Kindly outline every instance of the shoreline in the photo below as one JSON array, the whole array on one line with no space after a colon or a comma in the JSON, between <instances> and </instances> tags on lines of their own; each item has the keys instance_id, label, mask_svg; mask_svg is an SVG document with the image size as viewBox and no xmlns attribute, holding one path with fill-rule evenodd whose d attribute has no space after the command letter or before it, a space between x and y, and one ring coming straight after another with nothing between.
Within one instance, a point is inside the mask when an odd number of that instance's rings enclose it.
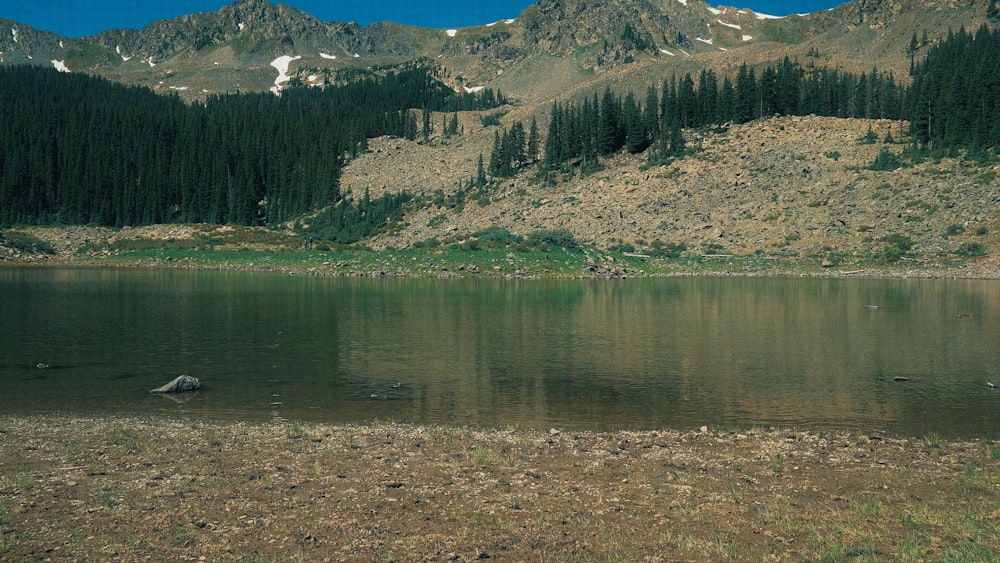
<instances>
[{"instance_id":1,"label":"shoreline","mask_svg":"<svg viewBox=\"0 0 1000 563\"><path fill-rule=\"evenodd\" d=\"M0 559L195 560L296 559L329 561L394 560L648 560L901 560L994 560L1000 556L1000 446L997 441L895 437L878 433L765 429L614 432L496 429L388 423L349 424L228 422L151 417L0 416Z\"/></svg>"},{"instance_id":2,"label":"shoreline","mask_svg":"<svg viewBox=\"0 0 1000 563\"><path fill-rule=\"evenodd\" d=\"M213 249L182 253L166 253L161 256L133 256L129 253L101 256L0 259L0 267L139 269L170 269L240 271L297 275L367 278L453 279L537 279L566 280L607 279L612 280L681 277L724 277L864 279L937 279L1000 280L1000 268L990 262L965 262L961 263L919 262L891 265L851 264L841 267L826 266L810 260L762 258L753 256L707 256L671 261L604 253L600 264L589 254L556 250L546 257L525 257L514 264L481 266L476 262L512 262L511 253L501 252L468 251L459 256L421 251L363 251L331 252L326 255L293 251L239 250L243 255L234 260L228 255L219 256ZM417 266L409 264L420 259L425 261ZM551 268L554 260L559 262L558 267Z\"/></svg>"},{"instance_id":3,"label":"shoreline","mask_svg":"<svg viewBox=\"0 0 1000 563\"><path fill-rule=\"evenodd\" d=\"M801 253L785 248L750 254L702 254L690 250L659 256L654 252L606 250L583 244L570 251L556 246L544 249L501 246L452 244L408 249L328 248L304 249L301 237L265 229L227 226L178 224L116 229L101 227L23 227L7 229L6 243L0 231L0 265L27 265L52 267L161 268L274 272L295 275L369 277L519 279L622 279L691 276L794 277L912 279L1000 279L1000 256L961 257L954 255L905 255L890 261L879 253Z\"/></svg>"}]
</instances>

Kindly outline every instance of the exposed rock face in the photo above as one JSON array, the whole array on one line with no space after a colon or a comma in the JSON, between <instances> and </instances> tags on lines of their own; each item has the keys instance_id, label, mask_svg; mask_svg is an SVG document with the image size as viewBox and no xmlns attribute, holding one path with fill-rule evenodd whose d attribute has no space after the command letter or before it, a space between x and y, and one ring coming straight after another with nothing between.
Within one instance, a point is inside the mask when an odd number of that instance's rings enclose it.
<instances>
[{"instance_id":1,"label":"exposed rock face","mask_svg":"<svg viewBox=\"0 0 1000 563\"><path fill-rule=\"evenodd\" d=\"M181 375L170 382L158 388L152 390L149 392L155 394L178 393L191 392L199 390L202 386L198 378L186 375Z\"/></svg>"}]
</instances>

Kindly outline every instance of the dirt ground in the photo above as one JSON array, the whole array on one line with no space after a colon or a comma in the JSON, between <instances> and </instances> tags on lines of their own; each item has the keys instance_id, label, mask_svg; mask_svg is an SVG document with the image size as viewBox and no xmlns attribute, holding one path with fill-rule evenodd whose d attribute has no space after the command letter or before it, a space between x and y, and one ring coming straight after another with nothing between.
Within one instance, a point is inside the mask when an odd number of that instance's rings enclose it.
<instances>
[{"instance_id":1,"label":"dirt ground","mask_svg":"<svg viewBox=\"0 0 1000 563\"><path fill-rule=\"evenodd\" d=\"M1000 556L1000 443L992 441L947 441L931 435L911 439L880 434L764 429L713 429L603 433L385 424L341 425L40 416L0 418L0 560L413 561L417 560L592 561L824 560L829 561L996 561Z\"/></svg>"}]
</instances>

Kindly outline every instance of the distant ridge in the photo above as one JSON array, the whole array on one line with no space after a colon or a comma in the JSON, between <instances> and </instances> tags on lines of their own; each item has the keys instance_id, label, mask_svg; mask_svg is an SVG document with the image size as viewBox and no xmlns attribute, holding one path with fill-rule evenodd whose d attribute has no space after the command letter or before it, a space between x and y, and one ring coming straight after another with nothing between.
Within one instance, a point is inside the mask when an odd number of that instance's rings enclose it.
<instances>
[{"instance_id":1,"label":"distant ridge","mask_svg":"<svg viewBox=\"0 0 1000 563\"><path fill-rule=\"evenodd\" d=\"M706 67L732 72L741 64L770 64L787 56L859 72L876 66L904 76L908 68L907 44L915 34L931 42L962 26L972 29L989 20L994 0L951 1L945 0L856 0L822 12L778 18L735 7L713 7L700 0L610 0L590 3L583 0L541 0L511 19L461 29L439 30L383 22L365 26L337 21L326 22L294 8L264 0L240 0L213 12L202 12L151 23L142 29L112 29L89 37L67 38L9 20L1 20L0 64L50 65L68 72L85 72L132 84L146 85L158 91L175 91L190 100L214 93L269 90L277 77L270 63L281 56L298 57L290 72L306 75L317 70L392 64L420 58L434 59L451 78L456 89L464 84L495 85L516 96L544 96L584 82L629 81L634 74L688 72Z\"/></svg>"}]
</instances>

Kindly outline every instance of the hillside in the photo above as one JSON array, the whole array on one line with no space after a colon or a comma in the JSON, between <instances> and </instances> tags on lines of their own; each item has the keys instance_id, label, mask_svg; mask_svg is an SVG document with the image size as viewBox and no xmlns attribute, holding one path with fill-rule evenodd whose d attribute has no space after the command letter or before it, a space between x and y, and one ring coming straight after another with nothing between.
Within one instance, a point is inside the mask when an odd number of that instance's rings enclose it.
<instances>
[{"instance_id":1,"label":"hillside","mask_svg":"<svg viewBox=\"0 0 1000 563\"><path fill-rule=\"evenodd\" d=\"M487 196L458 205L431 205L408 214L400 227L365 243L376 250L429 247L430 257L449 245L462 246L483 230L502 227L517 235L566 229L588 249L582 258L599 261L611 248L652 255L659 248L679 248L681 256L724 255L755 257L745 273L768 273L769 264L785 264L778 271L812 271L821 264L837 273L887 262L884 257L901 235L913 242L893 275L937 275L1000 278L1000 189L999 164L975 165L962 158L942 158L883 172L867 169L884 148L899 154L904 145L883 143L886 133L900 139L905 122L810 117L774 118L702 134L690 140L702 150L665 166L648 167L644 157L622 154L607 162L604 171L549 187L528 173L502 182ZM419 186L416 193L431 196L437 188L452 194L475 168L474 155L489 148L475 140L487 137L470 132L466 137L432 140L430 144L385 137L373 140L368 151L345 168L342 188L357 195L368 190L374 198L401 185ZM223 231L179 225L120 230L88 228L18 228L52 244L59 255L71 259L82 246L115 248L128 240L176 241L218 238ZM270 250L295 248L296 240L271 237L255 237L234 247ZM315 271L369 273L319 256ZM408 275L435 275L434 269L419 273L403 269L390 258L380 268ZM871 129L881 139L872 145L860 142ZM492 259L472 252L460 260L474 261ZM979 244L984 256L968 255ZM932 267L922 274L909 268ZM38 260L34 255L22 255L20 259Z\"/></svg>"},{"instance_id":2,"label":"hillside","mask_svg":"<svg viewBox=\"0 0 1000 563\"><path fill-rule=\"evenodd\" d=\"M731 127L724 131L702 133L689 141L702 147L700 152L666 166L647 168L645 156L618 155L599 172L548 188L528 174L503 182L489 201L470 202L459 210L429 207L407 217L405 229L373 240L374 247L405 247L426 239L459 240L488 227L504 227L520 235L543 229L568 229L582 242L592 242L604 249L626 242L640 248L656 241L685 245L693 250L745 254L760 252L790 257L842 257L880 252L887 246L883 239L897 232L913 238L916 253L932 256L955 252L964 243L979 241L995 249L1000 225L1000 192L996 175L1000 166L971 166L960 159L945 159L888 171L867 170L884 147L899 154L904 145L861 144L870 127L882 140L889 133L900 140L906 123L812 117L782 117ZM466 141L429 147L394 138L374 141L370 150L346 167L341 186L358 194L368 188L374 196L399 185L420 186L424 192L448 188L466 180L475 168L474 153L489 148ZM944 236L950 225L961 225L965 232L957 236ZM981 228L989 234L975 236Z\"/></svg>"}]
</instances>

